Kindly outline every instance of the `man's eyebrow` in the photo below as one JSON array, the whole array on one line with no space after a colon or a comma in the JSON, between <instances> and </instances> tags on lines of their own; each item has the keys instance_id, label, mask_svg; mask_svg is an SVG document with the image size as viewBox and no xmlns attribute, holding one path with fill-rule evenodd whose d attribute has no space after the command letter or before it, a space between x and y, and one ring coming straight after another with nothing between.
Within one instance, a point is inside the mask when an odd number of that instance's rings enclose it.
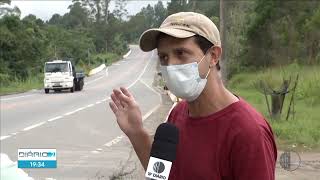
<instances>
[{"instance_id":1,"label":"man's eyebrow","mask_svg":"<svg viewBox=\"0 0 320 180\"><path fill-rule=\"evenodd\" d=\"M179 48L174 48L173 51L178 52L176 51L181 51L185 52L189 54L193 54L193 53L190 49L183 47L177 47Z\"/></svg>"}]
</instances>

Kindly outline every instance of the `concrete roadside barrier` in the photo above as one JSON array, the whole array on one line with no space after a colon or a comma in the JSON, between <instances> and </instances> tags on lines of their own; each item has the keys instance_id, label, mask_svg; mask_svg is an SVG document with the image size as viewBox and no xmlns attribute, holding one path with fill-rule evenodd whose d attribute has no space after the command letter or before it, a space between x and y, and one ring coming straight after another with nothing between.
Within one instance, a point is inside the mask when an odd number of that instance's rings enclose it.
<instances>
[{"instance_id":1,"label":"concrete roadside barrier","mask_svg":"<svg viewBox=\"0 0 320 180\"><path fill-rule=\"evenodd\" d=\"M131 53L131 48L124 56L123 54L123 58L127 58Z\"/></svg>"},{"instance_id":2,"label":"concrete roadside barrier","mask_svg":"<svg viewBox=\"0 0 320 180\"><path fill-rule=\"evenodd\" d=\"M91 70L90 69L89 76L91 76L100 72L107 67L105 66L107 65L103 64L98 67Z\"/></svg>"},{"instance_id":3,"label":"concrete roadside barrier","mask_svg":"<svg viewBox=\"0 0 320 180\"><path fill-rule=\"evenodd\" d=\"M107 65L103 64L98 67L91 70L90 71L88 75L91 76L100 72L106 68L106 66ZM124 56L123 54L123 58L127 58L131 53L131 50L129 50Z\"/></svg>"}]
</instances>

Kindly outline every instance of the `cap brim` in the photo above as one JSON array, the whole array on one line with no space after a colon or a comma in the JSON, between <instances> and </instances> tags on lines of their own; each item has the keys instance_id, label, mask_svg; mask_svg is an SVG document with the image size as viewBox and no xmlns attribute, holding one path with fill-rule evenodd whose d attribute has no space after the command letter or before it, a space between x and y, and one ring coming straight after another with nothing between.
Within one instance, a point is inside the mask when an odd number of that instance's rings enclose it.
<instances>
[{"instance_id":1,"label":"cap brim","mask_svg":"<svg viewBox=\"0 0 320 180\"><path fill-rule=\"evenodd\" d=\"M186 38L191 37L195 35L195 33L188 31L179 29L167 28L153 28L155 29L150 29L144 32L141 36L139 42L140 47L144 52L150 51L156 48L157 44L157 38L160 33L163 33L173 37L180 38Z\"/></svg>"}]
</instances>

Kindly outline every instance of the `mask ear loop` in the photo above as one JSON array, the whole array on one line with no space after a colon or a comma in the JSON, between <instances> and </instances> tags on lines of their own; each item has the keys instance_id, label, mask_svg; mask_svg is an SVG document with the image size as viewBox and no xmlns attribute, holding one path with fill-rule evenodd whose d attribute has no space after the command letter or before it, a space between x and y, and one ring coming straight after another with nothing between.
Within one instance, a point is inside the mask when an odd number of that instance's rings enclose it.
<instances>
[{"instance_id":1,"label":"mask ear loop","mask_svg":"<svg viewBox=\"0 0 320 180\"><path fill-rule=\"evenodd\" d=\"M200 64L202 62L210 48L214 47L213 46L209 48L201 59L198 64ZM207 79L208 76L211 70L211 67L213 66L209 65L209 70L206 75L205 79Z\"/></svg>"},{"instance_id":2,"label":"mask ear loop","mask_svg":"<svg viewBox=\"0 0 320 180\"><path fill-rule=\"evenodd\" d=\"M203 60L206 55L206 53L201 59L198 64L199 65Z\"/></svg>"},{"instance_id":3,"label":"mask ear loop","mask_svg":"<svg viewBox=\"0 0 320 180\"><path fill-rule=\"evenodd\" d=\"M207 54L208 51L213 47L215 46L211 46L205 53L203 57L201 59L198 64L200 64L203 60Z\"/></svg>"},{"instance_id":4,"label":"mask ear loop","mask_svg":"<svg viewBox=\"0 0 320 180\"><path fill-rule=\"evenodd\" d=\"M209 65L209 70L206 75L205 79L207 79L208 76L211 70L211 65ZM210 49L210 47L207 51L198 64L200 64L206 55L209 49Z\"/></svg>"},{"instance_id":5,"label":"mask ear loop","mask_svg":"<svg viewBox=\"0 0 320 180\"><path fill-rule=\"evenodd\" d=\"M209 65L209 70L206 75L205 79L207 79L208 76L211 70L210 66ZM206 53L199 62L198 65L201 63L206 55Z\"/></svg>"},{"instance_id":6,"label":"mask ear loop","mask_svg":"<svg viewBox=\"0 0 320 180\"><path fill-rule=\"evenodd\" d=\"M205 79L207 79L208 76L211 70L210 66L209 69L209 70L206 75Z\"/></svg>"}]
</instances>

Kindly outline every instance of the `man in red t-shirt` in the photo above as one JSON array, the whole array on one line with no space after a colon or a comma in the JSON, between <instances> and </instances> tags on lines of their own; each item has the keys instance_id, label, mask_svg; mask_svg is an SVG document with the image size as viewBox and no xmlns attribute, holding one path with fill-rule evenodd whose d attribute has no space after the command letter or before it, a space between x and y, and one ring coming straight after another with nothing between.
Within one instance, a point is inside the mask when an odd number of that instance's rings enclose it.
<instances>
[{"instance_id":1,"label":"man in red t-shirt","mask_svg":"<svg viewBox=\"0 0 320 180\"><path fill-rule=\"evenodd\" d=\"M242 99L233 94L225 88L221 79L219 61L222 51L219 32L214 23L204 15L191 12L182 12L168 16L159 28L146 30L140 38L140 48L144 51L149 51L157 49L160 63L160 68L167 87L174 94L183 100L173 109L167 121L177 126L179 130L179 143L177 149L177 157L173 164L169 178L171 180L275 180L275 165L277 157L277 152L272 130L268 123L258 112ZM147 168L152 142L142 124L142 118L140 110L133 97L127 89L121 87L120 90L114 90L111 96L110 106L116 117L120 128L129 138L144 168Z\"/></svg>"}]
</instances>

